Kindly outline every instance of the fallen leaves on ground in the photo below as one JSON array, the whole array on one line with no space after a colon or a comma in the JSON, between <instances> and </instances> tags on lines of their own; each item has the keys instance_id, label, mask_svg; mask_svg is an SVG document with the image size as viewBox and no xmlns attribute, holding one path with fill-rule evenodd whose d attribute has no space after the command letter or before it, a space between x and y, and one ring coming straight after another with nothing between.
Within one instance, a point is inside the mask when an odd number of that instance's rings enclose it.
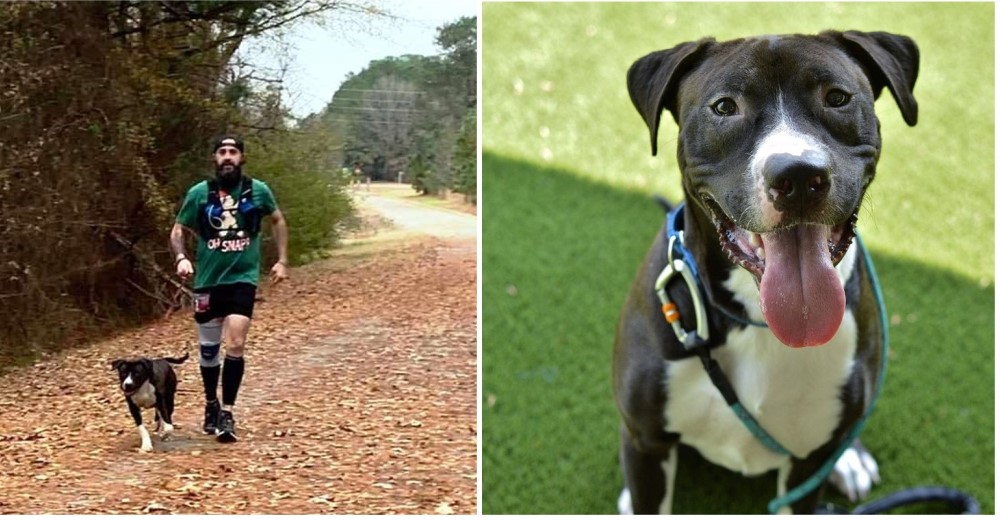
<instances>
[{"instance_id":1,"label":"fallen leaves on ground","mask_svg":"<svg viewBox=\"0 0 1000 520\"><path fill-rule=\"evenodd\" d=\"M293 270L291 279L280 285L262 287L248 344L247 365L235 412L241 442L223 445L200 433L204 401L198 367L195 330L190 316L180 315L97 344L68 349L0 378L0 513L42 514L127 513L137 514L366 513L476 514L476 256L474 239L444 241L425 237L350 265L317 263ZM139 438L110 369L111 359L137 355L178 355L186 351L193 357L177 369L180 382L173 436L165 441L154 434L154 452L139 453ZM152 411L145 412L146 424L152 423Z\"/></svg>"}]
</instances>

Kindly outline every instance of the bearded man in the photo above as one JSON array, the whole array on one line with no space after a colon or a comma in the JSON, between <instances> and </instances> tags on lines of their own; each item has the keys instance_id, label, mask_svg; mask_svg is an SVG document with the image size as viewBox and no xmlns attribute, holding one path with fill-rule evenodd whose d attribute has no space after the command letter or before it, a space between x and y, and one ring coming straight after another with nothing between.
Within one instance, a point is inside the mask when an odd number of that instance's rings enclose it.
<instances>
[{"instance_id":1,"label":"bearded man","mask_svg":"<svg viewBox=\"0 0 1000 520\"><path fill-rule=\"evenodd\" d=\"M246 341L252 317L261 261L259 233L263 217L271 218L273 236L277 244L279 257L270 272L272 282L276 283L287 278L287 226L270 188L259 179L252 179L243 172L245 162L243 141L233 136L226 136L215 142L213 154L216 172L213 179L197 183L188 190L170 233L170 244L175 256L176 275L187 281L193 274L194 312L200 349L200 366L206 398L203 432L216 435L220 442L237 442L233 408L244 374ZM185 253L184 229L197 234L197 248L194 264ZM221 375L221 406L217 394ZM223 342L225 346L224 362L222 352Z\"/></svg>"}]
</instances>

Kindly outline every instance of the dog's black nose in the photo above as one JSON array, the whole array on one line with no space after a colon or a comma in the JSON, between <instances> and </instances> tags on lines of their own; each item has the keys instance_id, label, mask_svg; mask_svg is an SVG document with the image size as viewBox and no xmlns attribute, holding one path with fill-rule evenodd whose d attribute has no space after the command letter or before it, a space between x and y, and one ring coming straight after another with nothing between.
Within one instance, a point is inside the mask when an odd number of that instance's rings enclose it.
<instances>
[{"instance_id":1,"label":"dog's black nose","mask_svg":"<svg viewBox=\"0 0 1000 520\"><path fill-rule=\"evenodd\" d=\"M830 165L826 159L810 156L799 156L787 154L775 154L768 158L764 166L764 175L769 195L778 211L785 211L789 210L800 211L824 200L830 191L831 181Z\"/></svg>"}]
</instances>

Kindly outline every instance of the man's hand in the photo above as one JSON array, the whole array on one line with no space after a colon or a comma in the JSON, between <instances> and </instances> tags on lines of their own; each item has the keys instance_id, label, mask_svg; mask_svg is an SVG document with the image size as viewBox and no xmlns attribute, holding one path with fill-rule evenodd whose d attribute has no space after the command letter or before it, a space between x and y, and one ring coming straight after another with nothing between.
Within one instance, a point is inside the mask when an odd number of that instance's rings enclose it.
<instances>
[{"instance_id":1,"label":"man's hand","mask_svg":"<svg viewBox=\"0 0 1000 520\"><path fill-rule=\"evenodd\" d=\"M287 268L284 263L280 262L276 262L272 268L270 273L271 281L276 284L287 278Z\"/></svg>"},{"instance_id":2,"label":"man's hand","mask_svg":"<svg viewBox=\"0 0 1000 520\"><path fill-rule=\"evenodd\" d=\"M193 264L186 258L181 258L177 263L176 268L176 272L179 277L183 280L187 281L194 272Z\"/></svg>"}]
</instances>

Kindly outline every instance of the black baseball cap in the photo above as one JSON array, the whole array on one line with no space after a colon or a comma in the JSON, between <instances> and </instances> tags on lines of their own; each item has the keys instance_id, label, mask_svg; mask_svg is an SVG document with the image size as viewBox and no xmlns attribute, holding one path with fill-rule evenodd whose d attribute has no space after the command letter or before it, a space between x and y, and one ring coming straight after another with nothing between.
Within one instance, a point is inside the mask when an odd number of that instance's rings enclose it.
<instances>
[{"instance_id":1,"label":"black baseball cap","mask_svg":"<svg viewBox=\"0 0 1000 520\"><path fill-rule=\"evenodd\" d=\"M224 146L231 146L236 148L242 153L244 153L244 144L242 140L234 136L228 135L220 138L215 142L213 149L213 153L219 149Z\"/></svg>"}]
</instances>

